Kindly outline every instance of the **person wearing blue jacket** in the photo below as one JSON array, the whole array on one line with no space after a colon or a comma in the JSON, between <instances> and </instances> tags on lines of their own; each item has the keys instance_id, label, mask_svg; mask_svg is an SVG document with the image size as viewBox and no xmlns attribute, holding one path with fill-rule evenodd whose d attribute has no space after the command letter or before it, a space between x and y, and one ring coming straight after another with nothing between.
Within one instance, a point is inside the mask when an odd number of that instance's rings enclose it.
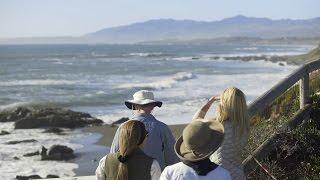
<instances>
[{"instance_id":1,"label":"person wearing blue jacket","mask_svg":"<svg viewBox=\"0 0 320 180\"><path fill-rule=\"evenodd\" d=\"M164 123L158 120L152 115L152 110L156 107L162 107L162 102L154 99L154 94L150 91L144 90L140 90L133 95L133 100L129 100L125 101L125 105L130 109L134 111L135 116L130 119L140 121L144 123L146 127L146 129L149 133L143 151L149 156L157 160L159 163L162 170L167 166L177 163L179 160L174 151L175 139L171 131L168 126ZM119 151L119 127L115 135L111 146L110 153L115 153Z\"/></svg>"}]
</instances>

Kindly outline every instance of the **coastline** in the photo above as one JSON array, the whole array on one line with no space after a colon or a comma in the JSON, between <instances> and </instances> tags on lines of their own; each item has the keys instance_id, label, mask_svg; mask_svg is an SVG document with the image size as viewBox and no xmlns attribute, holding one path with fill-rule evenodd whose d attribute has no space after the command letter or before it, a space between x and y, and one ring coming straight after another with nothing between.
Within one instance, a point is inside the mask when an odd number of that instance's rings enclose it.
<instances>
[{"instance_id":1,"label":"coastline","mask_svg":"<svg viewBox=\"0 0 320 180\"><path fill-rule=\"evenodd\" d=\"M75 139L71 142L83 145L83 147L75 150L75 155L76 153L77 158L70 161L72 163L78 164L78 168L74 169L73 170L77 177L78 176L83 176L94 175L100 159L109 151L108 147L95 144L102 135L98 133L90 133L82 131L86 134L85 136L80 139Z\"/></svg>"},{"instance_id":2,"label":"coastline","mask_svg":"<svg viewBox=\"0 0 320 180\"><path fill-rule=\"evenodd\" d=\"M81 128L79 129L83 135L81 138L72 139L70 142L76 145L81 145L81 148L74 148L74 151L78 158L67 162L73 163L73 169L69 167L69 170L74 172L78 176L83 176L94 175L96 167L98 166L100 160L104 155L108 153L115 133L118 127L105 124L101 126L96 126ZM182 131L186 124L177 124L173 125L168 125L172 132L176 139L182 134ZM242 61L260 61L261 56L236 56L234 57L229 57L229 59L225 59L231 61L235 59ZM279 64L283 61L273 61L264 59L263 61L267 62L276 63L282 66L290 65L290 63ZM97 91L98 94L92 93L96 96L105 96L103 92ZM189 101L186 103L186 107L185 111L189 111L188 103L194 103L193 101ZM300 55L299 58L304 59L305 55ZM210 57L213 59L220 59L220 57ZM163 81L155 81L155 85L156 84ZM29 130L23 130L28 134L29 134ZM19 130L15 130L14 133L19 132ZM41 134L41 137L47 135L45 134ZM164 115L160 111L159 115ZM65 165L61 167L67 169ZM86 98L90 96L86 94ZM164 119L160 117L159 119L163 120ZM179 81L179 83L185 83L180 81ZM48 139L52 138L51 135ZM194 79L189 81L195 81ZM82 109L79 111L84 112L86 111L81 111ZM57 138L62 137L61 135ZM313 53L309 53L312 55L313 55ZM172 79L170 75L170 80ZM145 83L140 83L143 85ZM203 89L208 89L207 87ZM167 123L170 121L166 121Z\"/></svg>"}]
</instances>

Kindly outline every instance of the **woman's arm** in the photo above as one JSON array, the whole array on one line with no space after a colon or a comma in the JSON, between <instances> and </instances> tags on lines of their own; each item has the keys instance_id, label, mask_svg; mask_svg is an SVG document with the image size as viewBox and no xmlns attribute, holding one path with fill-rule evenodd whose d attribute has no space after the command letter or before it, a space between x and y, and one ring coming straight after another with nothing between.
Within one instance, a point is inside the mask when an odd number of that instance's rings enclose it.
<instances>
[{"instance_id":1,"label":"woman's arm","mask_svg":"<svg viewBox=\"0 0 320 180\"><path fill-rule=\"evenodd\" d=\"M113 142L112 142L109 153L115 153L119 151L119 137L121 125L120 125L117 130L114 136Z\"/></svg>"},{"instance_id":2,"label":"woman's arm","mask_svg":"<svg viewBox=\"0 0 320 180\"><path fill-rule=\"evenodd\" d=\"M219 96L212 96L205 105L204 105L197 111L193 117L193 120L200 118L203 119L205 116L207 112L213 103L214 102L218 100L219 100Z\"/></svg>"},{"instance_id":3,"label":"woman's arm","mask_svg":"<svg viewBox=\"0 0 320 180\"><path fill-rule=\"evenodd\" d=\"M161 173L161 169L159 163L155 160L154 159L151 167L150 175L151 173L151 180L159 180Z\"/></svg>"},{"instance_id":4,"label":"woman's arm","mask_svg":"<svg viewBox=\"0 0 320 180\"><path fill-rule=\"evenodd\" d=\"M100 161L95 173L96 173L96 180L106 180L105 169L105 164L106 156L104 156Z\"/></svg>"}]
</instances>

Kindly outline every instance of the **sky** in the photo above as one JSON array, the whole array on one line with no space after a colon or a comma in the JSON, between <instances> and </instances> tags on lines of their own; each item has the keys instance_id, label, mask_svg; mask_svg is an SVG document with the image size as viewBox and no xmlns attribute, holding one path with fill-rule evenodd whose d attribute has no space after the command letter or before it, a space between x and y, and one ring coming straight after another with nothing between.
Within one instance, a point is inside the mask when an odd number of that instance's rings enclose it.
<instances>
[{"instance_id":1,"label":"sky","mask_svg":"<svg viewBox=\"0 0 320 180\"><path fill-rule=\"evenodd\" d=\"M177 19L187 19L205 21L213 21L238 15L243 15L251 17L265 17L273 19L307 19L316 17L320 17L320 0L156 0L57 0L0 0L0 38L29 37L69 36L79 36L105 28L145 21L152 19L168 18Z\"/></svg>"}]
</instances>

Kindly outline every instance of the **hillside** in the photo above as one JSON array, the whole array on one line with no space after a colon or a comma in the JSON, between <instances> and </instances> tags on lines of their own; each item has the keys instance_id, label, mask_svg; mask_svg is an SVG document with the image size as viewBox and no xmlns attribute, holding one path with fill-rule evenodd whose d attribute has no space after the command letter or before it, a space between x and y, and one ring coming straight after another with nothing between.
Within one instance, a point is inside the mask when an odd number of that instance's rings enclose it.
<instances>
[{"instance_id":1,"label":"hillside","mask_svg":"<svg viewBox=\"0 0 320 180\"><path fill-rule=\"evenodd\" d=\"M85 35L85 37L89 37L101 42L133 43L148 41L174 41L200 39L211 39L224 37L248 37L259 38L257 37L268 38L295 37L320 37L320 17L318 18L303 20L293 20L289 19L273 20L266 18L258 18L239 15L234 17L223 19L219 21L203 21L183 20L163 19L153 20L122 26L110 28L107 28Z\"/></svg>"},{"instance_id":2,"label":"hillside","mask_svg":"<svg viewBox=\"0 0 320 180\"><path fill-rule=\"evenodd\" d=\"M203 21L185 20L163 19L156 19L122 26L105 28L98 31L79 36L45 37L16 38L10 39L0 39L0 44L130 44L134 43L157 44L194 43L202 44L211 43L237 43L239 39L241 43L250 43L269 44L274 42L284 44L301 43L312 44L315 42L319 43L320 31L320 17L311 19L299 20L286 19L274 20L266 18L248 17L240 15L216 21Z\"/></svg>"},{"instance_id":3,"label":"hillside","mask_svg":"<svg viewBox=\"0 0 320 180\"><path fill-rule=\"evenodd\" d=\"M293 56L288 57L288 61L301 63L308 61L314 60L316 59L320 59L320 45L317 45L319 46L309 52L305 54Z\"/></svg>"}]
</instances>

